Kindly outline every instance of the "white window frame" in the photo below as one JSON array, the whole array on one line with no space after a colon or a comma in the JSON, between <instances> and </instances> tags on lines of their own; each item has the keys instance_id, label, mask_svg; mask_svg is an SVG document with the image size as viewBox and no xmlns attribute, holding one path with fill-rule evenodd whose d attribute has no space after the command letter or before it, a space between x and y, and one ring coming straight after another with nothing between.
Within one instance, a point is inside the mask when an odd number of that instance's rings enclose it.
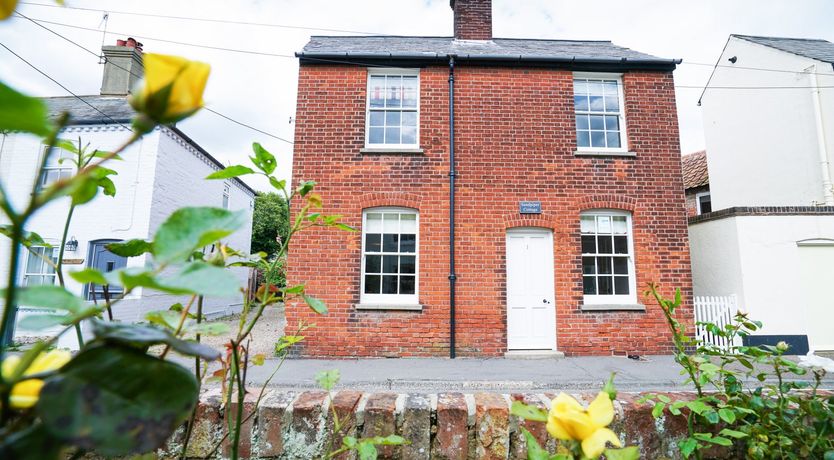
<instances>
[{"instance_id":1,"label":"white window frame","mask_svg":"<svg viewBox=\"0 0 834 460\"><path fill-rule=\"evenodd\" d=\"M596 295L584 294L584 286L583 291L584 304L591 305L632 305L637 303L636 286L636 278L633 230L632 219L632 213L626 211L610 209L596 209L580 212L580 251L581 257L598 257L600 253L590 254L586 254L581 251L581 216L622 216L626 217L628 252L627 262L628 260L629 294L625 295L620 295L614 294L606 295L594 294ZM580 269L583 279L583 287L584 285L584 270ZM598 235L595 230L594 235Z\"/></svg>"},{"instance_id":2,"label":"white window frame","mask_svg":"<svg viewBox=\"0 0 834 460\"><path fill-rule=\"evenodd\" d=\"M711 196L709 191L704 191L706 192L702 192L696 193L695 198L696 205L697 215L699 215L703 214L701 207L701 198L705 196L706 196L710 197L710 203L711 205Z\"/></svg>"},{"instance_id":3,"label":"white window frame","mask_svg":"<svg viewBox=\"0 0 834 460\"><path fill-rule=\"evenodd\" d=\"M628 144L627 127L625 115L625 105L622 73L588 73L578 72L573 74L572 87L571 104L573 108L574 118L574 136L577 137L578 131L576 124L576 115L601 114L605 112L591 112L589 106L589 111L577 112L574 104L575 88L575 81L584 79L593 80L616 80L618 89L619 109L618 118L620 137L620 148L602 147L579 147L577 138L577 152L628 153Z\"/></svg>"},{"instance_id":4,"label":"white window frame","mask_svg":"<svg viewBox=\"0 0 834 460\"><path fill-rule=\"evenodd\" d=\"M420 74L419 69L372 68L374 69L368 69L366 86L365 147L366 150L410 150L419 149L420 143L420 125L421 91ZM371 86L372 76L377 76L380 75L405 76L417 76L417 104L414 110L416 114L416 123L415 144L371 144L370 140Z\"/></svg>"},{"instance_id":5,"label":"white window frame","mask_svg":"<svg viewBox=\"0 0 834 460\"><path fill-rule=\"evenodd\" d=\"M224 186L222 200L222 207L227 210L230 209L231 184L228 182L224 182L223 185Z\"/></svg>"},{"instance_id":6,"label":"white window frame","mask_svg":"<svg viewBox=\"0 0 834 460\"><path fill-rule=\"evenodd\" d=\"M364 209L362 213L361 250L360 293L360 304L368 306L373 305L385 306L410 305L419 305L420 257L420 215L417 209L402 207L375 207ZM414 294L365 294L366 233L367 225L367 215L370 213L390 213L411 214L415 215L415 223L416 227L415 238L415 274L415 283ZM411 253L403 253L397 252L398 255ZM381 255L386 253L380 252Z\"/></svg>"},{"instance_id":7,"label":"white window frame","mask_svg":"<svg viewBox=\"0 0 834 460\"><path fill-rule=\"evenodd\" d=\"M38 181L37 190L43 190L55 181L46 182L47 175L48 171L59 171L58 179L66 177L68 178L72 176L75 169L75 165L71 163L72 159L69 155L72 155L72 153L60 148L56 147L52 157L56 160L54 164L45 164L41 173L36 180ZM43 158L47 155L49 147L42 144L40 160L43 161Z\"/></svg>"},{"instance_id":8,"label":"white window frame","mask_svg":"<svg viewBox=\"0 0 834 460\"><path fill-rule=\"evenodd\" d=\"M52 251L51 257L52 255L53 262L57 264L57 258L59 254L59 248L56 246L48 247L50 246L32 246L24 251L26 255L22 269L22 281L24 286L28 286L30 276L52 277L52 285L56 285L57 273L51 266L42 261L42 267L46 267L52 269L52 273L30 271L29 263L29 259L34 250L42 248L47 250L44 252ZM46 258L47 254L41 254Z\"/></svg>"}]
</instances>

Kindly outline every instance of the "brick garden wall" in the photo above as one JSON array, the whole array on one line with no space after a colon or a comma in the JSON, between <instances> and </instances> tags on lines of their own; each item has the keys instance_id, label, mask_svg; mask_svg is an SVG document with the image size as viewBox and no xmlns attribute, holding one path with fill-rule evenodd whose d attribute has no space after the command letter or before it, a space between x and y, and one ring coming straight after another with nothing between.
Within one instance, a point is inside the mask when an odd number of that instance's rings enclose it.
<instances>
[{"instance_id":1,"label":"brick garden wall","mask_svg":"<svg viewBox=\"0 0 834 460\"><path fill-rule=\"evenodd\" d=\"M691 323L691 283L686 214L681 175L673 76L662 72L629 72L623 75L628 144L637 157L576 157L571 71L470 67L463 65L456 69L456 131L458 168L457 228L458 304L457 327L458 353L465 356L499 356L506 351L505 237L507 229L522 226L544 227L553 230L556 304L557 348L569 355L660 354L672 351L661 311L647 300L645 312L581 312L582 294L579 212L606 207L633 212L633 232L638 292L650 282L660 282L669 294L678 286L684 293L683 321ZM360 301L361 234L327 230L310 232L294 241L289 257L289 283L307 282L308 292L324 300L331 310L328 316L313 316L304 305L289 305L286 311L290 330L301 320L317 325L307 332L301 353L308 356L446 356L449 352L448 233L448 68L431 66L420 70L420 154L363 154L367 68L356 66L302 65L300 69L294 162L295 180L316 180L324 200L324 213L341 214L344 222L359 229L364 207L399 206L419 209L419 289L422 312L358 311L353 307ZM542 201L543 214L523 217L517 213L520 200Z\"/></svg>"}]
</instances>

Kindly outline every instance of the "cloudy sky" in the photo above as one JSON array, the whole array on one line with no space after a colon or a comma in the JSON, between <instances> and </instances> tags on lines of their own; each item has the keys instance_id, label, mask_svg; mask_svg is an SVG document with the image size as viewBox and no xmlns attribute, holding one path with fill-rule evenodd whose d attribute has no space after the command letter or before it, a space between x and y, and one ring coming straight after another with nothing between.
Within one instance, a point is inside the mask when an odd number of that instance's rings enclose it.
<instances>
[{"instance_id":1,"label":"cloudy sky","mask_svg":"<svg viewBox=\"0 0 834 460\"><path fill-rule=\"evenodd\" d=\"M32 0L18 7L21 13L60 34L93 52L123 36L133 36L143 42L145 51L180 55L210 63L213 69L206 95L207 105L222 114L286 140L292 141L298 61L291 56L303 47L310 35L380 34L450 36L453 27L449 0L145 0L141 1L66 0L67 8L58 8L47 0ZM827 0L630 0L626 1L534 0L494 0L494 36L499 37L560 39L602 39L657 56L685 60L675 73L683 153L704 148L701 117L696 101L714 63L730 33L791 37L821 38L834 42L834 2ZM78 95L99 94L102 68L95 56L23 18L15 18L0 25L0 41ZM235 124L205 110L179 127L223 162L244 162L251 142L257 140L278 156L280 165L289 177L293 145ZM39 97L68 95L65 91L0 48L0 79ZM189 20L183 18L206 18L251 23L242 24ZM109 11L106 37L102 12ZM271 55L248 54L229 50L252 51ZM264 189L265 184L255 181L251 185Z\"/></svg>"}]
</instances>

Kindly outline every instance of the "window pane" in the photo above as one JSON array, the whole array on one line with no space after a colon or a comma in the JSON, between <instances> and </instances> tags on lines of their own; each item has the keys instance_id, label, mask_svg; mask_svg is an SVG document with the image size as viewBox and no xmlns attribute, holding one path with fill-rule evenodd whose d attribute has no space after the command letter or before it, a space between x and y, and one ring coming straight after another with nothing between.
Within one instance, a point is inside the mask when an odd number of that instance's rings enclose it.
<instances>
[{"instance_id":1,"label":"window pane","mask_svg":"<svg viewBox=\"0 0 834 460\"><path fill-rule=\"evenodd\" d=\"M600 112L604 111L604 106L603 97L599 96L590 96L590 111L596 111Z\"/></svg>"},{"instance_id":2,"label":"window pane","mask_svg":"<svg viewBox=\"0 0 834 460\"><path fill-rule=\"evenodd\" d=\"M397 111L388 111L385 116L386 120L385 121L386 126L390 127L394 126L399 128L400 124L401 113ZM612 117L615 118L617 117Z\"/></svg>"},{"instance_id":3,"label":"window pane","mask_svg":"<svg viewBox=\"0 0 834 460\"><path fill-rule=\"evenodd\" d=\"M400 144L401 142L400 135L401 131L399 127L395 128L385 128L385 144Z\"/></svg>"},{"instance_id":4,"label":"window pane","mask_svg":"<svg viewBox=\"0 0 834 460\"><path fill-rule=\"evenodd\" d=\"M383 234L383 252L398 252L398 236L400 235L394 234Z\"/></svg>"},{"instance_id":5,"label":"window pane","mask_svg":"<svg viewBox=\"0 0 834 460\"><path fill-rule=\"evenodd\" d=\"M416 129L417 123L417 112L401 112L402 122L402 126L406 127L415 127Z\"/></svg>"},{"instance_id":6,"label":"window pane","mask_svg":"<svg viewBox=\"0 0 834 460\"><path fill-rule=\"evenodd\" d=\"M366 255L366 259L365 270L366 273L381 273L381 261L382 257L377 255Z\"/></svg>"},{"instance_id":7,"label":"window pane","mask_svg":"<svg viewBox=\"0 0 834 460\"><path fill-rule=\"evenodd\" d=\"M623 274L628 275L628 263L627 258L623 257L616 257L613 259L614 265L614 274Z\"/></svg>"},{"instance_id":8,"label":"window pane","mask_svg":"<svg viewBox=\"0 0 834 460\"><path fill-rule=\"evenodd\" d=\"M586 130L590 129L589 120L589 119L587 115L577 115L576 118L576 128L579 130Z\"/></svg>"},{"instance_id":9,"label":"window pane","mask_svg":"<svg viewBox=\"0 0 834 460\"><path fill-rule=\"evenodd\" d=\"M403 233L416 233L417 228L416 225L416 214L401 214L400 217L401 227L400 231Z\"/></svg>"},{"instance_id":10,"label":"window pane","mask_svg":"<svg viewBox=\"0 0 834 460\"><path fill-rule=\"evenodd\" d=\"M619 132L606 132L607 147L612 148L621 148Z\"/></svg>"},{"instance_id":11,"label":"window pane","mask_svg":"<svg viewBox=\"0 0 834 460\"><path fill-rule=\"evenodd\" d=\"M596 277L592 276L583 276L583 293L587 295L596 295Z\"/></svg>"},{"instance_id":12,"label":"window pane","mask_svg":"<svg viewBox=\"0 0 834 460\"><path fill-rule=\"evenodd\" d=\"M613 295L613 281L611 276L599 276L598 279L598 295Z\"/></svg>"},{"instance_id":13,"label":"window pane","mask_svg":"<svg viewBox=\"0 0 834 460\"><path fill-rule=\"evenodd\" d=\"M599 274L612 274L612 257L597 257L596 260L597 269Z\"/></svg>"},{"instance_id":14,"label":"window pane","mask_svg":"<svg viewBox=\"0 0 834 460\"><path fill-rule=\"evenodd\" d=\"M605 147L605 135L604 131L591 131L591 147Z\"/></svg>"},{"instance_id":15,"label":"window pane","mask_svg":"<svg viewBox=\"0 0 834 460\"><path fill-rule=\"evenodd\" d=\"M612 233L611 226L611 220L610 216L598 216L597 220L598 222L598 233Z\"/></svg>"},{"instance_id":16,"label":"window pane","mask_svg":"<svg viewBox=\"0 0 834 460\"><path fill-rule=\"evenodd\" d=\"M371 111L369 118L369 126L383 126L384 122L384 112L378 111Z\"/></svg>"},{"instance_id":17,"label":"window pane","mask_svg":"<svg viewBox=\"0 0 834 460\"><path fill-rule=\"evenodd\" d=\"M386 76L371 76L370 81L370 92L369 96L370 100L370 107L384 107L385 77Z\"/></svg>"},{"instance_id":18,"label":"window pane","mask_svg":"<svg viewBox=\"0 0 834 460\"><path fill-rule=\"evenodd\" d=\"M400 108L402 104L402 76L392 76L388 75L386 83L387 87L385 104L387 108Z\"/></svg>"},{"instance_id":19,"label":"window pane","mask_svg":"<svg viewBox=\"0 0 834 460\"><path fill-rule=\"evenodd\" d=\"M619 276L614 278L615 282L615 295L625 295L629 294L629 279L630 278L626 277Z\"/></svg>"},{"instance_id":20,"label":"window pane","mask_svg":"<svg viewBox=\"0 0 834 460\"><path fill-rule=\"evenodd\" d=\"M415 76L403 77L403 107L410 108L416 108L417 106L419 90L418 85L418 78Z\"/></svg>"},{"instance_id":21,"label":"window pane","mask_svg":"<svg viewBox=\"0 0 834 460\"><path fill-rule=\"evenodd\" d=\"M583 270L583 274L587 275L596 273L595 264L595 257L582 257Z\"/></svg>"},{"instance_id":22,"label":"window pane","mask_svg":"<svg viewBox=\"0 0 834 460\"><path fill-rule=\"evenodd\" d=\"M604 85L604 91L606 95L617 95L618 93L618 81L614 80L606 80L603 85Z\"/></svg>"},{"instance_id":23,"label":"window pane","mask_svg":"<svg viewBox=\"0 0 834 460\"><path fill-rule=\"evenodd\" d=\"M618 234L627 234L627 220L625 216L612 216L613 226L613 233Z\"/></svg>"},{"instance_id":24,"label":"window pane","mask_svg":"<svg viewBox=\"0 0 834 460\"><path fill-rule=\"evenodd\" d=\"M584 112L589 110L589 104L587 96L582 95L574 97L575 107L575 111L579 112L580 111Z\"/></svg>"},{"instance_id":25,"label":"window pane","mask_svg":"<svg viewBox=\"0 0 834 460\"><path fill-rule=\"evenodd\" d=\"M604 99L605 107L606 112L619 112L619 99L616 94L612 96L606 95Z\"/></svg>"},{"instance_id":26,"label":"window pane","mask_svg":"<svg viewBox=\"0 0 834 460\"><path fill-rule=\"evenodd\" d=\"M369 133L369 144L384 144L384 128L370 128Z\"/></svg>"},{"instance_id":27,"label":"window pane","mask_svg":"<svg viewBox=\"0 0 834 460\"><path fill-rule=\"evenodd\" d=\"M614 236L614 253L619 254L628 254L628 245L627 236Z\"/></svg>"},{"instance_id":28,"label":"window pane","mask_svg":"<svg viewBox=\"0 0 834 460\"><path fill-rule=\"evenodd\" d=\"M574 82L574 93L577 94L587 94L588 89L587 86L587 80L583 79L575 79Z\"/></svg>"},{"instance_id":29,"label":"window pane","mask_svg":"<svg viewBox=\"0 0 834 460\"><path fill-rule=\"evenodd\" d=\"M589 94L596 95L601 95L603 91L602 82L600 81L590 81L589 79L588 86L588 90Z\"/></svg>"},{"instance_id":30,"label":"window pane","mask_svg":"<svg viewBox=\"0 0 834 460\"><path fill-rule=\"evenodd\" d=\"M400 253L416 253L416 235L410 234L401 234L400 237Z\"/></svg>"},{"instance_id":31,"label":"window pane","mask_svg":"<svg viewBox=\"0 0 834 460\"><path fill-rule=\"evenodd\" d=\"M381 277L378 275L365 275L365 293L370 294L380 294L380 289Z\"/></svg>"},{"instance_id":32,"label":"window pane","mask_svg":"<svg viewBox=\"0 0 834 460\"><path fill-rule=\"evenodd\" d=\"M382 225L382 214L378 213L368 213L366 216L366 233L382 233L383 230Z\"/></svg>"},{"instance_id":33,"label":"window pane","mask_svg":"<svg viewBox=\"0 0 834 460\"><path fill-rule=\"evenodd\" d=\"M382 282L382 294L398 294L398 276L394 275L384 275Z\"/></svg>"},{"instance_id":34,"label":"window pane","mask_svg":"<svg viewBox=\"0 0 834 460\"><path fill-rule=\"evenodd\" d=\"M398 256L387 256L387 255L383 257L383 273L398 273Z\"/></svg>"},{"instance_id":35,"label":"window pane","mask_svg":"<svg viewBox=\"0 0 834 460\"><path fill-rule=\"evenodd\" d=\"M619 117L615 116L605 116L605 129L609 131L615 131L619 130Z\"/></svg>"},{"instance_id":36,"label":"window pane","mask_svg":"<svg viewBox=\"0 0 834 460\"><path fill-rule=\"evenodd\" d=\"M612 237L608 235L601 235L597 237L597 252L601 254L609 254L613 253Z\"/></svg>"},{"instance_id":37,"label":"window pane","mask_svg":"<svg viewBox=\"0 0 834 460\"><path fill-rule=\"evenodd\" d=\"M582 235L581 240L582 254L592 254L596 253L595 236L591 235Z\"/></svg>"},{"instance_id":38,"label":"window pane","mask_svg":"<svg viewBox=\"0 0 834 460\"><path fill-rule=\"evenodd\" d=\"M415 276L400 276L400 294L415 294Z\"/></svg>"},{"instance_id":39,"label":"window pane","mask_svg":"<svg viewBox=\"0 0 834 460\"><path fill-rule=\"evenodd\" d=\"M399 225L399 215L392 213L385 213L383 219L383 233L399 233L400 230Z\"/></svg>"},{"instance_id":40,"label":"window pane","mask_svg":"<svg viewBox=\"0 0 834 460\"><path fill-rule=\"evenodd\" d=\"M577 134L577 146L580 147L590 147L590 133L587 131L578 131Z\"/></svg>"},{"instance_id":41,"label":"window pane","mask_svg":"<svg viewBox=\"0 0 834 460\"><path fill-rule=\"evenodd\" d=\"M382 235L378 234L366 234L365 243L365 252L381 252L381 241Z\"/></svg>"},{"instance_id":42,"label":"window pane","mask_svg":"<svg viewBox=\"0 0 834 460\"><path fill-rule=\"evenodd\" d=\"M416 256L400 256L400 265L399 267L400 273L406 273L411 274L415 273L416 265Z\"/></svg>"},{"instance_id":43,"label":"window pane","mask_svg":"<svg viewBox=\"0 0 834 460\"><path fill-rule=\"evenodd\" d=\"M604 118L606 117L600 116L590 116L590 123L591 129L598 130L603 130L604 128Z\"/></svg>"},{"instance_id":44,"label":"window pane","mask_svg":"<svg viewBox=\"0 0 834 460\"><path fill-rule=\"evenodd\" d=\"M581 231L583 233L595 233L595 217L591 215L584 215L580 217Z\"/></svg>"},{"instance_id":45,"label":"window pane","mask_svg":"<svg viewBox=\"0 0 834 460\"><path fill-rule=\"evenodd\" d=\"M417 132L415 128L411 127L407 127L402 129L402 141L401 139L402 144L417 144L416 137Z\"/></svg>"}]
</instances>

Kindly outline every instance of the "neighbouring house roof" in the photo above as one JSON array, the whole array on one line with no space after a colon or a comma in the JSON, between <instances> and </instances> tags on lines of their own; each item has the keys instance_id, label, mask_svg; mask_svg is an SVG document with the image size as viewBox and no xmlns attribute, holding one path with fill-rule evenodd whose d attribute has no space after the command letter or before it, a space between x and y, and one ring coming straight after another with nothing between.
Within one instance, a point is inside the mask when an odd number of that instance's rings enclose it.
<instances>
[{"instance_id":1,"label":"neighbouring house roof","mask_svg":"<svg viewBox=\"0 0 834 460\"><path fill-rule=\"evenodd\" d=\"M540 64L544 63L579 66L604 66L626 68L655 68L665 70L673 70L680 60L660 58L616 45L609 41L514 39L497 38L485 41L457 40L451 37L369 36L313 36L302 51L296 54L302 62L311 63L332 60L345 61L362 60L402 60L430 62L435 61L447 61L450 55L455 55L457 60L488 62L494 64Z\"/></svg>"},{"instance_id":2,"label":"neighbouring house roof","mask_svg":"<svg viewBox=\"0 0 834 460\"><path fill-rule=\"evenodd\" d=\"M709 185L709 178L708 173L706 151L704 150L682 156L682 170L684 185L686 190Z\"/></svg>"},{"instance_id":3,"label":"neighbouring house roof","mask_svg":"<svg viewBox=\"0 0 834 460\"><path fill-rule=\"evenodd\" d=\"M834 64L834 43L820 39L790 38L753 36L732 34L732 36L745 40L766 46L797 55L825 62Z\"/></svg>"},{"instance_id":4,"label":"neighbouring house roof","mask_svg":"<svg viewBox=\"0 0 834 460\"><path fill-rule=\"evenodd\" d=\"M69 125L114 124L121 124L129 127L136 113L124 97L92 95L86 96L47 97L43 99L49 109L49 117L54 119L64 112L69 112L71 116ZM169 129L180 137L208 160L222 170L226 166L210 154L203 148L175 126L168 126ZM236 183L254 195L258 193L239 178L232 178Z\"/></svg>"}]
</instances>

